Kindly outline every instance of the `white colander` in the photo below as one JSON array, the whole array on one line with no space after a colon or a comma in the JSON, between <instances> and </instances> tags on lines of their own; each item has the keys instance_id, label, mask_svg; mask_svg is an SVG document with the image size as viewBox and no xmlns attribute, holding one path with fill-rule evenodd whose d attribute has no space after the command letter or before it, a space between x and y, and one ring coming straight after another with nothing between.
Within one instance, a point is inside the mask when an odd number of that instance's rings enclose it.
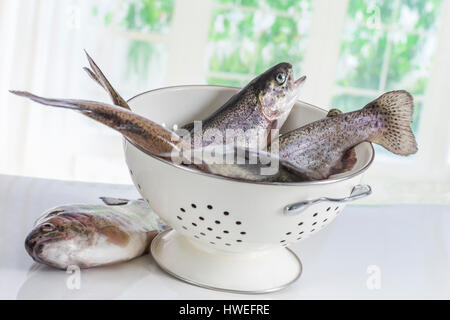
<instances>
[{"instance_id":1,"label":"white colander","mask_svg":"<svg viewBox=\"0 0 450 320\"><path fill-rule=\"evenodd\" d=\"M370 187L360 185L362 174L370 165L375 155L371 143L362 143L356 147L357 163L351 171L323 181L295 183L256 183L239 181L203 173L171 163L146 153L125 139L125 156L134 183L154 211L173 229L163 232L153 241L151 251L153 256L162 269L187 282L209 288L238 292L267 292L280 289L296 280L301 274L301 263L294 253L285 247L313 235L330 223L339 215L347 202L370 194ZM197 119L203 119L227 101L239 89L214 86L179 86L148 91L129 100L132 110L170 128L174 125L181 125ZM324 117L327 111L302 102L297 102L293 114L280 132L295 128Z\"/></svg>"}]
</instances>

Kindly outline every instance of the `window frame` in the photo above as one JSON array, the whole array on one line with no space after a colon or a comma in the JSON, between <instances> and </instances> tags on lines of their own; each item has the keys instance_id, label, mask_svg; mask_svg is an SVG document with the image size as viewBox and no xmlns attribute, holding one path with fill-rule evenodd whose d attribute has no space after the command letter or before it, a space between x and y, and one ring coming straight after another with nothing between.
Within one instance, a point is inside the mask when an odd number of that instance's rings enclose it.
<instances>
[{"instance_id":1,"label":"window frame","mask_svg":"<svg viewBox=\"0 0 450 320\"><path fill-rule=\"evenodd\" d=\"M419 151L414 157L405 161L399 161L394 157L381 159L375 162L365 176L367 181L376 185L377 195L374 201L413 202L425 202L436 197L441 202L450 202L450 162L448 158L450 142L448 122L441 119L450 119L450 108L444 105L447 98L446 85L450 71L450 24L443 23L450 20L450 0L443 0L438 25L437 43L426 91L419 99L425 105L421 115L420 129L417 136ZM331 1L325 0L314 0L307 46L302 67L308 78L303 89L301 99L323 108L329 107L337 86L335 82L342 37L347 15L348 0ZM206 25L209 32L211 13L214 6L214 0L196 0L196 8L201 14L198 19L191 20L180 14L187 6L182 0L176 0L171 43L178 49L168 51L190 56L186 60L195 62L190 64L172 64L171 57L176 61L185 60L177 56L169 57L169 73L167 84L192 83L192 77L186 78L182 75L189 75L195 70L202 70L195 79L204 83L208 72L205 63L208 32L201 32L187 52L179 49L180 43L186 43L186 39L182 39L181 33L187 30L199 30ZM390 194L399 194L398 189L406 188L402 199L391 199ZM291 117L301 116L294 110ZM201 59L192 55L201 55ZM404 186L406 182L411 182L408 186Z\"/></svg>"}]
</instances>

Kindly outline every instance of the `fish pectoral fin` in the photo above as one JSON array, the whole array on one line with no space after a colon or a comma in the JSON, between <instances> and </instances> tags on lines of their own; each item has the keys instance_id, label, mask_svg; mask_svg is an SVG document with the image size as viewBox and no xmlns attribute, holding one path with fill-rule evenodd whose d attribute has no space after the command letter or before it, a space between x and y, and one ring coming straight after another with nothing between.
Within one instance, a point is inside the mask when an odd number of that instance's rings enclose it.
<instances>
[{"instance_id":1,"label":"fish pectoral fin","mask_svg":"<svg viewBox=\"0 0 450 320\"><path fill-rule=\"evenodd\" d=\"M131 201L128 199L119 198L109 197L99 197L106 205L113 206L118 206L127 204Z\"/></svg>"},{"instance_id":2,"label":"fish pectoral fin","mask_svg":"<svg viewBox=\"0 0 450 320\"><path fill-rule=\"evenodd\" d=\"M330 169L330 175L332 175L342 173L350 170L353 168L357 161L355 149L352 147L344 152L343 156L341 157L340 161L337 162L336 165L331 168Z\"/></svg>"},{"instance_id":3,"label":"fish pectoral fin","mask_svg":"<svg viewBox=\"0 0 450 320\"><path fill-rule=\"evenodd\" d=\"M121 247L125 247L129 242L130 240L130 236L125 232L116 226L112 225L110 225L100 229L100 233L104 235L107 239L110 242L116 245Z\"/></svg>"}]
</instances>

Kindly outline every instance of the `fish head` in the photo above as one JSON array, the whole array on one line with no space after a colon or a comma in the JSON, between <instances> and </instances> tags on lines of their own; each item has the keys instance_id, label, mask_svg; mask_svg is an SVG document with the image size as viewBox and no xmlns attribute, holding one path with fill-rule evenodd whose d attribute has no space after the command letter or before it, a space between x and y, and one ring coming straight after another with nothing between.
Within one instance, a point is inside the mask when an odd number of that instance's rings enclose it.
<instances>
[{"instance_id":1,"label":"fish head","mask_svg":"<svg viewBox=\"0 0 450 320\"><path fill-rule=\"evenodd\" d=\"M75 243L80 244L89 241L89 223L86 223L86 218L79 214L62 214L51 216L47 219L38 221L39 222L28 235L25 240L25 247L27 252L35 261L55 267L60 268L64 268L69 260L69 255L62 256L60 252L69 252L68 248Z\"/></svg>"},{"instance_id":2,"label":"fish head","mask_svg":"<svg viewBox=\"0 0 450 320\"><path fill-rule=\"evenodd\" d=\"M273 121L277 120L289 113L298 97L301 86L307 77L303 76L297 80L294 78L294 74L292 66L290 63L283 62L274 66L256 78L254 84L258 92L258 97L260 104L261 111L268 120Z\"/></svg>"}]
</instances>

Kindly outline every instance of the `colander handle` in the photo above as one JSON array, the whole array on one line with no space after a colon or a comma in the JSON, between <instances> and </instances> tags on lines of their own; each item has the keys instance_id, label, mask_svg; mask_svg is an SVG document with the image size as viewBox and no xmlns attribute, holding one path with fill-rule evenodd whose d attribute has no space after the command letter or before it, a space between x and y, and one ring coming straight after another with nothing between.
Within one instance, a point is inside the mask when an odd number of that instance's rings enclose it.
<instances>
[{"instance_id":1,"label":"colander handle","mask_svg":"<svg viewBox=\"0 0 450 320\"><path fill-rule=\"evenodd\" d=\"M366 197L372 193L371 187L368 185L356 185L352 190L350 196L343 198L339 198L339 199L323 197L317 199L294 203L295 204L287 205L284 209L284 214L290 216L296 215L302 212L311 205L324 201L341 203L353 201L362 198Z\"/></svg>"}]
</instances>

